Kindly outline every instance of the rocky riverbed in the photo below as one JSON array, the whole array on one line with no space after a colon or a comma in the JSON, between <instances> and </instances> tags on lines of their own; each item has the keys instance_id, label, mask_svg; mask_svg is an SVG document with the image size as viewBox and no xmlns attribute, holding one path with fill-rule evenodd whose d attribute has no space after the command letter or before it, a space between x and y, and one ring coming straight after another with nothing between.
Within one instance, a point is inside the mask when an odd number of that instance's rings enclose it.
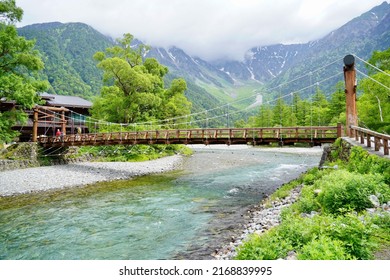
<instances>
[{"instance_id":1,"label":"rocky riverbed","mask_svg":"<svg viewBox=\"0 0 390 280\"><path fill-rule=\"evenodd\" d=\"M255 233L260 234L280 224L280 216L282 209L290 205L296 201L299 197L301 188L299 187L293 190L292 190L289 196L281 200L271 202L271 207L267 207L264 203L259 206L248 211L249 216L249 220L243 227L239 236L232 236L232 239L230 243L225 245L219 249L212 255L215 259L220 260L226 260L233 259L236 255L236 248L240 246L242 243L248 239L249 235Z\"/></svg>"},{"instance_id":2,"label":"rocky riverbed","mask_svg":"<svg viewBox=\"0 0 390 280\"><path fill-rule=\"evenodd\" d=\"M144 175L161 173L173 170L179 167L183 161L183 157L179 155L175 155L145 162L86 162L52 166L41 167L4 171L0 172L0 196L7 196L26 193L86 185L105 181L122 180Z\"/></svg>"}]
</instances>

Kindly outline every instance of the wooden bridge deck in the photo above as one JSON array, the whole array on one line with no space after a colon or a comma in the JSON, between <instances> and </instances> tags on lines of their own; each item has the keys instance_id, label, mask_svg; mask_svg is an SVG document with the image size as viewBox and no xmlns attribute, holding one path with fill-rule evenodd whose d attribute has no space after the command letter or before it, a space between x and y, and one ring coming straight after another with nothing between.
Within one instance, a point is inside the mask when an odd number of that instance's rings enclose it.
<instances>
[{"instance_id":1,"label":"wooden bridge deck","mask_svg":"<svg viewBox=\"0 0 390 280\"><path fill-rule=\"evenodd\" d=\"M206 144L204 145L219 144L233 145L236 144L250 144L254 145L274 143L286 144L297 143L311 143L314 145L319 145L323 143L332 143L336 138L341 137L342 129L340 124L339 126L321 127L292 127L270 128L219 128L197 129L157 130L129 132L94 133L77 135L73 134L60 137L62 138L41 136L36 140L45 147L101 145L113 145L120 144L125 145L148 144Z\"/></svg>"}]
</instances>

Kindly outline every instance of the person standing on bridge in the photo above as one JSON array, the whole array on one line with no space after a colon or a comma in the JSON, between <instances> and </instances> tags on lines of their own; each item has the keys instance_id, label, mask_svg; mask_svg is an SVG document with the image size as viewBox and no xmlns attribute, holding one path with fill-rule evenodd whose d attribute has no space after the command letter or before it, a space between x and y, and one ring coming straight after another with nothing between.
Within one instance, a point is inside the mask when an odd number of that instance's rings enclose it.
<instances>
[{"instance_id":1,"label":"person standing on bridge","mask_svg":"<svg viewBox=\"0 0 390 280\"><path fill-rule=\"evenodd\" d=\"M60 129L57 129L56 134L56 139L57 141L61 140L62 142L62 137L63 135Z\"/></svg>"},{"instance_id":2,"label":"person standing on bridge","mask_svg":"<svg viewBox=\"0 0 390 280\"><path fill-rule=\"evenodd\" d=\"M82 131L81 127L77 127L76 141L80 141L81 139L81 135Z\"/></svg>"}]
</instances>

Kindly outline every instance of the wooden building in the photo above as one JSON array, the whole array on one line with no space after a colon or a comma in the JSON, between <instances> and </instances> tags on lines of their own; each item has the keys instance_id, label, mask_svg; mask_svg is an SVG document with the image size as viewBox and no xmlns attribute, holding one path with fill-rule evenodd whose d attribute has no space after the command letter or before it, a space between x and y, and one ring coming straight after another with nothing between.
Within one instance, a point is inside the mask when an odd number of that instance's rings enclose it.
<instances>
[{"instance_id":1,"label":"wooden building","mask_svg":"<svg viewBox=\"0 0 390 280\"><path fill-rule=\"evenodd\" d=\"M45 93L40 93L41 98L45 103L41 105L37 105L33 110L26 111L29 117L27 123L14 126L13 129L20 131L19 141L31 141L32 137L34 114L34 110L38 112L38 135L54 136L58 128L63 131L65 127L64 134L72 134L76 133L77 129L81 128L82 132L88 132L88 127L86 123L86 116L89 116L89 110L92 106L92 102L76 96L71 96L57 95ZM6 111L16 107L18 105L11 101L6 101L0 103L0 111Z\"/></svg>"}]
</instances>

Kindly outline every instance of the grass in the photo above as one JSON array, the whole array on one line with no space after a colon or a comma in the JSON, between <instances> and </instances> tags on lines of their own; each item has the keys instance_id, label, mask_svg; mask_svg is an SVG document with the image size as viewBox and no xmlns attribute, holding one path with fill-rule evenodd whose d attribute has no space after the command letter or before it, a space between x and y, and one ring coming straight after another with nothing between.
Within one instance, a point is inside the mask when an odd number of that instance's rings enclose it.
<instances>
[{"instance_id":1,"label":"grass","mask_svg":"<svg viewBox=\"0 0 390 280\"><path fill-rule=\"evenodd\" d=\"M97 160L102 161L110 161L131 162L144 161L156 159L167 156L170 156L175 154L190 155L193 151L185 145L138 145L130 146L116 145L114 146L88 147L81 147L76 157L82 156L84 154L92 154Z\"/></svg>"}]
</instances>

